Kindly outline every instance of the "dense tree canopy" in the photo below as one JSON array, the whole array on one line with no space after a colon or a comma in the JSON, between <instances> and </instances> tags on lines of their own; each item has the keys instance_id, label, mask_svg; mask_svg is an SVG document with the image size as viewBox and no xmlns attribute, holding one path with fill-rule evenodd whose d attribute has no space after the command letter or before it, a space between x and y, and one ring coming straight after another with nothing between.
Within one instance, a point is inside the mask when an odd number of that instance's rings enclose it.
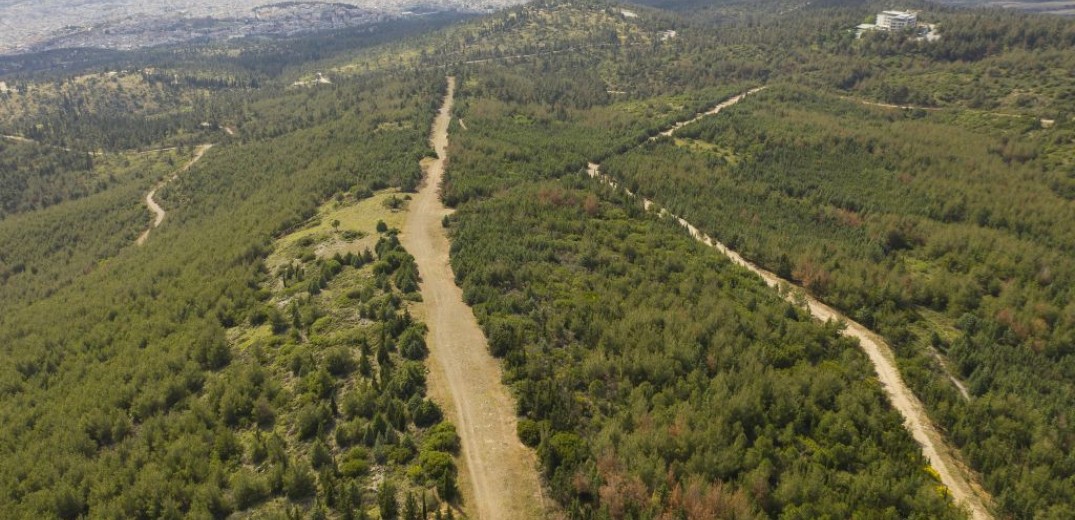
<instances>
[{"instance_id":1,"label":"dense tree canopy","mask_svg":"<svg viewBox=\"0 0 1075 520\"><path fill-rule=\"evenodd\" d=\"M856 346L767 289L760 281L582 173L591 160L630 190L646 195L882 334L896 349L901 371L990 494L1003 518L1073 517L1075 329L1071 224L1075 191L1071 20L992 11L964 11L911 3L942 37L930 42L913 33L855 35L850 29L887 3L649 1L687 14L598 2L538 2L446 27L454 14L310 37L118 52L74 50L0 59L11 92L0 96L0 134L0 169L0 517L124 517L430 518L461 505L453 458L461 446L455 429L425 393L425 328L409 311L421 274L385 219L406 207L407 193L419 186L429 130L448 72L459 80L444 186L454 270L518 399L519 439L536 450L552 496L572 518L959 518ZM155 194L169 217L142 248L132 242L149 224L144 193L190 159L195 144L216 143L200 162ZM652 141L659 131L762 83L770 87L723 113ZM383 199L378 211L350 221L338 212ZM323 70L332 83L307 81Z\"/></svg>"}]
</instances>

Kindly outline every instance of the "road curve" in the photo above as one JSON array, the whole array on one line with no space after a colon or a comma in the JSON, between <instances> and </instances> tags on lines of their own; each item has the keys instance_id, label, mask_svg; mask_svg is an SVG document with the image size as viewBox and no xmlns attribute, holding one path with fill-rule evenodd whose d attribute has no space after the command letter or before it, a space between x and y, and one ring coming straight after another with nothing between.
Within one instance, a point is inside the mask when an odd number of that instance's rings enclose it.
<instances>
[{"instance_id":1,"label":"road curve","mask_svg":"<svg viewBox=\"0 0 1075 520\"><path fill-rule=\"evenodd\" d=\"M904 382L897 367L894 355L889 345L878 335L802 290L798 291L781 291L786 300L795 304L799 293L803 296L812 315L820 321L841 321L847 324L841 334L856 339L874 367L880 381L893 406L904 418L904 425L921 447L924 455L947 488L956 504L964 508L973 520L988 520L994 518L986 505L990 498L980 485L973 481L958 457L956 450L949 446L929 418L922 404ZM588 166L589 176L642 201L644 208L672 218L689 232L690 236L725 255L734 263L754 272L772 288L796 287L789 281L785 280L745 259L722 243L713 239L682 218L670 213L651 200L636 195L600 172L600 165L591 162ZM758 88L732 98L706 113L675 126L661 135L670 136L679 129L709 114L713 114L744 99L747 95L757 92Z\"/></svg>"},{"instance_id":2,"label":"road curve","mask_svg":"<svg viewBox=\"0 0 1075 520\"><path fill-rule=\"evenodd\" d=\"M425 181L410 203L401 241L404 246L415 258L421 277L420 287L428 333L430 379L430 393L447 409L459 432L462 444L463 482L473 488L463 493L473 502L465 504L472 517L489 520L546 518L541 480L538 475L536 456L517 438L514 400L502 383L500 366L489 352L486 340L472 311L464 302L449 262L449 242L441 220L450 212L439 199L439 189L447 158L447 136L455 87L455 79L449 76L447 93L442 107L434 120L431 140L438 157L427 163Z\"/></svg>"},{"instance_id":3,"label":"road curve","mask_svg":"<svg viewBox=\"0 0 1075 520\"><path fill-rule=\"evenodd\" d=\"M182 173L186 171L202 158L202 157L214 144L204 144L197 147L193 157L170 177L162 181L153 187L147 194L145 198L146 205L155 216L153 223L136 239L136 244L140 246L147 240L152 229L160 226L166 215L164 209L155 201L154 197L157 191L176 179ZM158 151L169 150L167 149L156 150Z\"/></svg>"}]
</instances>

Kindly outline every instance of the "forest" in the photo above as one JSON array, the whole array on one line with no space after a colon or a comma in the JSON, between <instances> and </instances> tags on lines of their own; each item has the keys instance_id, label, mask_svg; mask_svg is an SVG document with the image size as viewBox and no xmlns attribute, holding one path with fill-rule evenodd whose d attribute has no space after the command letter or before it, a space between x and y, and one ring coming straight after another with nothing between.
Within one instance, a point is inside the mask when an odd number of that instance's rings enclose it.
<instances>
[{"instance_id":1,"label":"forest","mask_svg":"<svg viewBox=\"0 0 1075 520\"><path fill-rule=\"evenodd\" d=\"M651 109L639 126L599 151L569 127L599 123L619 133L618 126L604 122L604 112L632 113L638 104L664 101L644 93L645 75L625 84L613 73L627 57L601 56L602 64L574 73L577 85L590 85L592 73L630 94L569 106L571 98L522 97L527 88L496 92L480 81L466 81L457 138L446 191L450 195L470 175L482 190L467 196L480 208L511 191L503 186L577 175L584 159L596 161L631 190L652 198L764 266L796 282L884 335L896 347L903 374L991 493L1000 514L1017 518L1067 518L1072 509L1072 392L1071 235L1071 97L1066 86L1070 21L1008 13L991 15L942 9L929 12L945 27L957 26L934 47L896 35L856 40L840 35L840 20L854 20L854 11L824 8L776 31L729 30L713 38L682 29L680 53L715 54L713 39L772 50L771 59L763 67L748 65L758 54L738 47L739 70L769 70L756 78L771 89L723 115L685 129L674 139L663 138L625 151L623 145L642 141L669 121ZM480 255L504 266L491 272L468 258L467 244L494 230L483 227L481 233L456 236L457 270L479 269L478 281L461 275L477 302L491 302L520 331L537 315L533 281L516 282L521 266L553 258L506 251ZM483 66L482 75L544 74L581 57L542 57L502 66ZM534 332L510 333L530 358ZM868 102L921 104L917 109L870 107ZM775 42L802 38L802 48L793 47L777 50ZM740 75L731 77L727 92L745 91ZM664 62L655 75L675 68L674 61L657 49ZM562 78L531 82L537 92ZM504 227L521 216L488 219ZM488 317L489 337L496 337L497 320ZM566 163L557 149L568 149L575 158ZM682 87L668 74L670 94ZM527 147L548 140L539 153ZM596 297L604 305L617 299ZM648 62L632 54L630 62Z\"/></svg>"},{"instance_id":2,"label":"forest","mask_svg":"<svg viewBox=\"0 0 1075 520\"><path fill-rule=\"evenodd\" d=\"M442 199L456 211L443 222L451 238L450 262L517 402L519 441L533 449L554 507L567 518L964 518L889 402L867 359L836 323L821 323L665 220L583 173L591 161L628 189L649 198L882 335L894 347L901 373L991 499L997 518L1075 517L1075 318L1071 227L1075 186L1073 56L1075 26L1070 19L909 3L942 34L934 43L906 34L853 34L849 29L888 4L843 1L658 1L640 5L558 0L535 2L475 19L447 14L360 31L124 52L64 51L0 60L0 77L14 88L0 100L0 265L0 516L15 518L447 518L471 515L456 424L427 394L426 326L413 314L422 275L398 238L410 194L422 184L421 160L434 154L426 140L449 73L458 79ZM168 217L141 248L133 241L152 221L143 197L208 142L215 145L202 160L155 193ZM766 90L664 138L657 133L745 90L765 84Z\"/></svg>"},{"instance_id":3,"label":"forest","mask_svg":"<svg viewBox=\"0 0 1075 520\"><path fill-rule=\"evenodd\" d=\"M485 202L466 206L453 220L453 263L468 303L474 305L496 355L503 357L508 380L517 392L521 439L536 448L551 487L572 517L613 518L687 517L694 518L817 517L932 518L955 517L911 438L900 428L900 417L887 407L863 356L830 325L818 325L744 271L707 252L672 227L607 194L595 194L586 181L577 179L521 185Z\"/></svg>"},{"instance_id":4,"label":"forest","mask_svg":"<svg viewBox=\"0 0 1075 520\"><path fill-rule=\"evenodd\" d=\"M80 198L94 191L99 191L108 187L107 178L90 185L86 183L93 168L92 156L60 150L36 150L34 144L8 138L0 141L0 171L4 172L0 204L0 218L13 214L33 209L38 209L71 198Z\"/></svg>"},{"instance_id":5,"label":"forest","mask_svg":"<svg viewBox=\"0 0 1075 520\"><path fill-rule=\"evenodd\" d=\"M1038 125L1013 136L981 128L963 129L946 114L924 115L874 108L789 87L774 87L721 116L686 129L674 139L655 142L606 162L606 170L643 194L659 200L740 252L803 286L884 335L908 361L904 371L972 463L984 473L986 482L1003 490L1014 479L1035 490L1032 496L1015 489L996 498L1007 507L1028 513L1065 503L1071 482L1065 462L1075 437L1065 426L1075 401L1070 388L1072 331L1070 237L1071 204L1051 188L1052 181L1026 153L1049 139ZM936 351L950 362L953 377L965 381L970 396L963 398L931 358Z\"/></svg>"},{"instance_id":6,"label":"forest","mask_svg":"<svg viewBox=\"0 0 1075 520\"><path fill-rule=\"evenodd\" d=\"M72 142L105 149L102 153L63 152L70 126L32 142L4 142L5 182L13 186L0 229L3 243L0 332L3 348L0 468L0 515L15 518L121 517L126 518L221 518L241 511L261 517L405 518L450 516L458 500L454 458L459 442L454 428L425 394L423 325L406 311L418 276L391 230L362 220L335 230L334 236L305 237L299 249L280 249L270 270L268 256L280 242L317 224L323 202L359 204L387 186L412 187L417 183L431 101L441 94L433 76L416 73L347 79L320 90L271 87L243 99L251 115L232 140L217 132L182 138L183 128L165 125L173 137L156 138L124 124L105 129L119 141L84 136ZM157 195L169 218L141 248L133 239L150 221L141 199L150 186L186 162L194 139L224 142ZM362 250L320 257L313 252L319 242L355 241L360 235L374 241ZM112 100L110 92L87 91L89 108ZM179 149L135 154L128 146L161 147L180 143ZM211 103L234 103L236 92L219 92Z\"/></svg>"}]
</instances>

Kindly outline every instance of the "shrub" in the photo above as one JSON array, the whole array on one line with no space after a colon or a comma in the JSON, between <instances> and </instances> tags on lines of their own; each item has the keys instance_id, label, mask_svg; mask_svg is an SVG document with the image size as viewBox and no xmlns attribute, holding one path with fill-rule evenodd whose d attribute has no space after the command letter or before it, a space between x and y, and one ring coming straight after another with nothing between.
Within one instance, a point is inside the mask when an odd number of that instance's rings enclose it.
<instances>
[{"instance_id":1,"label":"shrub","mask_svg":"<svg viewBox=\"0 0 1075 520\"><path fill-rule=\"evenodd\" d=\"M423 451L438 451L456 454L460 448L460 440L454 426L449 422L445 421L432 428L424 442L422 448Z\"/></svg>"},{"instance_id":2,"label":"shrub","mask_svg":"<svg viewBox=\"0 0 1075 520\"><path fill-rule=\"evenodd\" d=\"M322 441L318 441L312 446L310 456L312 466L316 469L321 469L332 464L333 462L332 456L327 447Z\"/></svg>"},{"instance_id":3,"label":"shrub","mask_svg":"<svg viewBox=\"0 0 1075 520\"><path fill-rule=\"evenodd\" d=\"M539 423L526 419L522 419L518 421L517 428L517 432L520 439L524 444L530 447L537 447L541 440L541 429Z\"/></svg>"},{"instance_id":4,"label":"shrub","mask_svg":"<svg viewBox=\"0 0 1075 520\"><path fill-rule=\"evenodd\" d=\"M241 470L232 477L231 481L232 497L238 510L244 510L265 500L269 495L269 487L266 481L262 477L252 474L246 470Z\"/></svg>"},{"instance_id":5,"label":"shrub","mask_svg":"<svg viewBox=\"0 0 1075 520\"><path fill-rule=\"evenodd\" d=\"M355 362L351 354L350 350L344 347L335 347L327 351L324 359L326 369L333 375L337 377L344 377L355 369Z\"/></svg>"},{"instance_id":6,"label":"shrub","mask_svg":"<svg viewBox=\"0 0 1075 520\"><path fill-rule=\"evenodd\" d=\"M395 487L391 482L386 479L382 484L378 491L377 502L380 513L382 519L388 520L397 518L399 510Z\"/></svg>"},{"instance_id":7,"label":"shrub","mask_svg":"<svg viewBox=\"0 0 1075 520\"><path fill-rule=\"evenodd\" d=\"M283 489L288 498L292 500L299 500L307 497L313 494L316 489L313 473L305 465L299 464L293 464L285 471L283 479Z\"/></svg>"},{"instance_id":8,"label":"shrub","mask_svg":"<svg viewBox=\"0 0 1075 520\"><path fill-rule=\"evenodd\" d=\"M425 325L413 325L405 330L400 336L398 340L398 347L401 355L412 360L420 360L425 358L428 354L428 349L424 338L426 331Z\"/></svg>"},{"instance_id":9,"label":"shrub","mask_svg":"<svg viewBox=\"0 0 1075 520\"><path fill-rule=\"evenodd\" d=\"M422 451L419 455L418 463L422 470L423 476L430 482L436 482L440 480L447 474L454 475L456 471L454 463L450 454L439 451Z\"/></svg>"},{"instance_id":10,"label":"shrub","mask_svg":"<svg viewBox=\"0 0 1075 520\"><path fill-rule=\"evenodd\" d=\"M420 403L411 410L412 420L417 427L422 428L430 426L439 422L443 419L443 414L441 409L434 403L427 399L422 399Z\"/></svg>"},{"instance_id":11,"label":"shrub","mask_svg":"<svg viewBox=\"0 0 1075 520\"><path fill-rule=\"evenodd\" d=\"M368 473L370 468L369 455L367 450L360 447L356 447L346 452L342 458L339 467L342 475L352 478L356 478L364 475Z\"/></svg>"},{"instance_id":12,"label":"shrub","mask_svg":"<svg viewBox=\"0 0 1075 520\"><path fill-rule=\"evenodd\" d=\"M320 432L325 425L329 422L331 415L325 407L309 404L299 411L296 418L296 428L300 438L304 440L312 438Z\"/></svg>"}]
</instances>

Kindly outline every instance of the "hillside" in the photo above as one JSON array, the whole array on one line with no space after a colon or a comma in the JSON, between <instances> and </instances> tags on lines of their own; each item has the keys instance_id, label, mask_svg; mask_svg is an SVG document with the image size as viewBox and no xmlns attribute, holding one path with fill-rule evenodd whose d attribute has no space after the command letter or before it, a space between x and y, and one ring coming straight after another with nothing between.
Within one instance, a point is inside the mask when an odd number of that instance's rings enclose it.
<instances>
[{"instance_id":1,"label":"hillside","mask_svg":"<svg viewBox=\"0 0 1075 520\"><path fill-rule=\"evenodd\" d=\"M15 518L795 518L1067 518L1075 515L1075 396L1072 211L1074 22L1064 18L919 6L942 38L849 31L882 4L774 2L667 3L535 2L476 18L440 17L311 35L111 52L55 51L0 60L7 91L0 97L0 367L0 516ZM935 436L925 451L893 389L895 378L919 405L915 419ZM707 236L785 281L774 286L704 243ZM815 320L810 297L865 331L849 338L846 322ZM855 336L892 347L885 370ZM971 490L951 489L953 470Z\"/></svg>"}]
</instances>

